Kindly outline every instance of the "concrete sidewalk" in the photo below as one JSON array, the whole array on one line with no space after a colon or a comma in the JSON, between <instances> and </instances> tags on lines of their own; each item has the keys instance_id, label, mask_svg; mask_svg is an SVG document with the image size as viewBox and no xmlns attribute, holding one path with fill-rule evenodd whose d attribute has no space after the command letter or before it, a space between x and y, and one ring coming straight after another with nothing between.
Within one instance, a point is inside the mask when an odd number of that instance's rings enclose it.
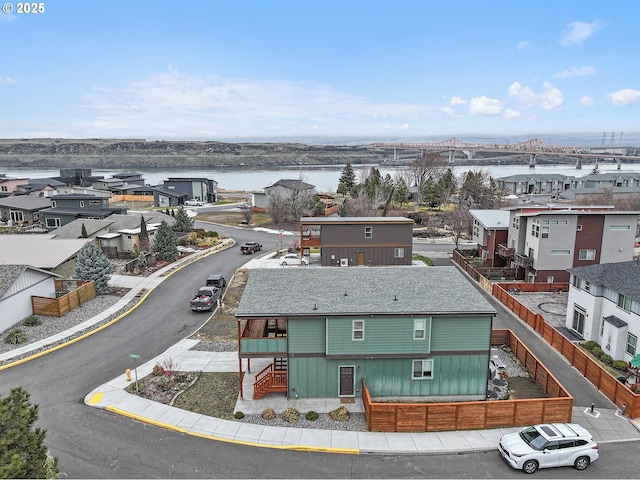
<instances>
[{"instance_id":1,"label":"concrete sidewalk","mask_svg":"<svg viewBox=\"0 0 640 480\"><path fill-rule=\"evenodd\" d=\"M125 388L131 383L123 375L99 387L85 397L85 403L90 406L100 408L144 422L186 434L217 440L271 448L358 454L434 454L496 450L501 435L521 430L517 428L415 433L358 432L289 427L272 427L210 417L151 401L126 392ZM142 378L151 373L153 366L169 356L182 371L237 372L238 360L236 352L205 352L189 350L199 341L185 339L154 359L138 367L138 378ZM597 410L591 413L589 408L573 407L573 421L582 425L592 433L597 442L604 443L640 440L640 432L632 422L618 414L617 410ZM340 399L287 399L282 396L256 401L250 400L250 385L253 375L245 375L245 400L237 400L236 409L245 413L260 413L266 408L274 408L278 413L290 406L302 412L313 410L319 413L326 413L340 406ZM363 412L362 400L347 407L352 412ZM252 361L252 372L258 372L262 366Z\"/></svg>"}]
</instances>

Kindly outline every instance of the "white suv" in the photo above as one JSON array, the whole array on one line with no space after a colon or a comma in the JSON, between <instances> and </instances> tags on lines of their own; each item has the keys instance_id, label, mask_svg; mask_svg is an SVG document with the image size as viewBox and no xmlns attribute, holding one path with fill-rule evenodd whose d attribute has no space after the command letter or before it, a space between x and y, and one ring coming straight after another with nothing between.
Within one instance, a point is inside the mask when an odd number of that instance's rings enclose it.
<instances>
[{"instance_id":1,"label":"white suv","mask_svg":"<svg viewBox=\"0 0 640 480\"><path fill-rule=\"evenodd\" d=\"M529 474L533 473L539 468L544 468L560 466L572 466L579 470L583 470L598 459L598 446L588 431L578 424L558 423L529 426L518 433L504 435L499 442L499 451L505 461L513 468L520 469Z\"/></svg>"}]
</instances>

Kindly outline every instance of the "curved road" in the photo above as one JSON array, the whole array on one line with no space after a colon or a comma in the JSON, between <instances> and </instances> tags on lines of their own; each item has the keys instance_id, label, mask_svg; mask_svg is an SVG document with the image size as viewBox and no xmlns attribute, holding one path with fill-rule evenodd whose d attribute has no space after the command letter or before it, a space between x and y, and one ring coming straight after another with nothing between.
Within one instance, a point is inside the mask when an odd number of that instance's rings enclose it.
<instances>
[{"instance_id":1,"label":"curved road","mask_svg":"<svg viewBox=\"0 0 640 480\"><path fill-rule=\"evenodd\" d=\"M82 399L93 388L121 374L131 366L130 353L140 354L140 362L147 361L192 332L205 320L207 316L192 313L186 306L186 300L209 273L220 272L230 278L237 267L249 260L235 247L199 261L171 275L133 312L112 326L81 341L39 358L0 372L0 395L6 395L12 387L21 386L31 393L33 402L40 405L38 426L48 429L46 443L60 460L60 468L66 478L351 478L514 478L522 476L502 462L496 452L448 456L359 456L301 452L251 447L202 439L144 424L104 411L85 406ZM604 458L584 472L562 469L562 476L568 478L633 478L633 467L626 458L639 458L640 443L633 442L616 449L614 445L600 447ZM207 226L235 238L239 244L249 240L259 240L268 251L279 245L279 238L275 235L217 226Z\"/></svg>"}]
</instances>

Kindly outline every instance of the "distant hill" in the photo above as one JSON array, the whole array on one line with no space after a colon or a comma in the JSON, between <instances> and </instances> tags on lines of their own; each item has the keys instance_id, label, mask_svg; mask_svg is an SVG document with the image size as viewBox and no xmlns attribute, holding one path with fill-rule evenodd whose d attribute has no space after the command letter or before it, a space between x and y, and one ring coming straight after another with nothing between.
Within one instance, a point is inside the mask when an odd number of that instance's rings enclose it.
<instances>
[{"instance_id":1,"label":"distant hill","mask_svg":"<svg viewBox=\"0 0 640 480\"><path fill-rule=\"evenodd\" d=\"M0 164L6 167L45 167L49 168L70 167L100 168L181 167L219 167L248 166L335 165L350 163L384 164L393 158L392 152L374 148L373 146L307 145L296 143L239 143L180 141L148 141L141 139L0 139Z\"/></svg>"}]
</instances>

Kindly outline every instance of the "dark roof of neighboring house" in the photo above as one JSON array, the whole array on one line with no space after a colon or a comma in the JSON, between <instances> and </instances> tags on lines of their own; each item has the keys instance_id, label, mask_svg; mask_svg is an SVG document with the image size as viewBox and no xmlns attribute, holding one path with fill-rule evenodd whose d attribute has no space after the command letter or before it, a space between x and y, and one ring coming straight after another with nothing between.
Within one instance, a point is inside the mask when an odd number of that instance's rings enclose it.
<instances>
[{"instance_id":1,"label":"dark roof of neighboring house","mask_svg":"<svg viewBox=\"0 0 640 480\"><path fill-rule=\"evenodd\" d=\"M164 220L169 226L173 225L176 221L174 217L158 211L150 211L143 214L113 214L104 219L77 219L50 232L55 238L68 239L74 239L81 238L82 232L82 225L84 224L88 236L91 237L97 232L106 228L110 232L116 232L126 229L132 229L140 227L141 219L141 215L144 215L146 224L159 224Z\"/></svg>"},{"instance_id":2,"label":"dark roof of neighboring house","mask_svg":"<svg viewBox=\"0 0 640 480\"><path fill-rule=\"evenodd\" d=\"M268 316L334 316L347 315L351 316L366 315L433 315L446 314L471 315L476 314L495 315L496 310L455 267L362 267L346 268L328 267L312 268L304 267L280 269L256 269L252 270L236 313L237 317Z\"/></svg>"},{"instance_id":3,"label":"dark roof of neighboring house","mask_svg":"<svg viewBox=\"0 0 640 480\"><path fill-rule=\"evenodd\" d=\"M364 224L399 223L403 223L415 224L414 220L406 217L342 217L337 216L335 217L303 217L299 220L301 224L310 224L314 225L323 224Z\"/></svg>"},{"instance_id":4,"label":"dark roof of neighboring house","mask_svg":"<svg viewBox=\"0 0 640 480\"><path fill-rule=\"evenodd\" d=\"M53 195L49 198L56 200L65 199L77 199L81 200L92 199L108 199L111 195L102 191L96 191L96 194L76 193L63 194Z\"/></svg>"},{"instance_id":5,"label":"dark roof of neighboring house","mask_svg":"<svg viewBox=\"0 0 640 480\"><path fill-rule=\"evenodd\" d=\"M49 208L41 210L41 213L51 216L52 215L61 215L68 216L75 215L80 218L97 217L104 218L114 213L117 210L111 209L97 209L69 208L64 208L57 207L53 208Z\"/></svg>"},{"instance_id":6,"label":"dark roof of neighboring house","mask_svg":"<svg viewBox=\"0 0 640 480\"><path fill-rule=\"evenodd\" d=\"M0 199L0 206L9 207L15 209L30 210L28 211L45 209L50 207L50 201L48 198L31 196L29 195L20 195L16 196L11 196Z\"/></svg>"},{"instance_id":7,"label":"dark roof of neighboring house","mask_svg":"<svg viewBox=\"0 0 640 480\"><path fill-rule=\"evenodd\" d=\"M165 181L174 182L176 181L181 182L194 182L192 181L201 182L206 182L204 183L212 182L217 183L215 180L202 177L170 177Z\"/></svg>"},{"instance_id":8,"label":"dark roof of neighboring house","mask_svg":"<svg viewBox=\"0 0 640 480\"><path fill-rule=\"evenodd\" d=\"M496 180L506 183L527 182L531 180L535 182L547 181L545 182L554 181L560 181L571 180L576 177L562 174L555 174L551 173L549 174L516 174L499 178Z\"/></svg>"},{"instance_id":9,"label":"dark roof of neighboring house","mask_svg":"<svg viewBox=\"0 0 640 480\"><path fill-rule=\"evenodd\" d=\"M618 328L620 328L628 325L627 322L626 322L614 315L609 315L611 316L604 317L603 320L609 323Z\"/></svg>"},{"instance_id":10,"label":"dark roof of neighboring house","mask_svg":"<svg viewBox=\"0 0 640 480\"><path fill-rule=\"evenodd\" d=\"M178 198L187 197L187 194L186 194L182 192L166 188L167 187L161 186L152 186L152 191L156 192L163 195Z\"/></svg>"},{"instance_id":11,"label":"dark roof of neighboring house","mask_svg":"<svg viewBox=\"0 0 640 480\"><path fill-rule=\"evenodd\" d=\"M53 178L36 178L34 179L29 179L28 184L36 187L53 186L51 187L65 186L65 183Z\"/></svg>"},{"instance_id":12,"label":"dark roof of neighboring house","mask_svg":"<svg viewBox=\"0 0 640 480\"><path fill-rule=\"evenodd\" d=\"M568 269L568 272L585 280L591 284L603 286L637 301L640 301L640 262L635 260L633 261L590 265Z\"/></svg>"},{"instance_id":13,"label":"dark roof of neighboring house","mask_svg":"<svg viewBox=\"0 0 640 480\"><path fill-rule=\"evenodd\" d=\"M268 187L264 187L267 188L278 186L281 186L292 189L299 190L313 189L315 186L298 179L281 179L276 182Z\"/></svg>"}]
</instances>

